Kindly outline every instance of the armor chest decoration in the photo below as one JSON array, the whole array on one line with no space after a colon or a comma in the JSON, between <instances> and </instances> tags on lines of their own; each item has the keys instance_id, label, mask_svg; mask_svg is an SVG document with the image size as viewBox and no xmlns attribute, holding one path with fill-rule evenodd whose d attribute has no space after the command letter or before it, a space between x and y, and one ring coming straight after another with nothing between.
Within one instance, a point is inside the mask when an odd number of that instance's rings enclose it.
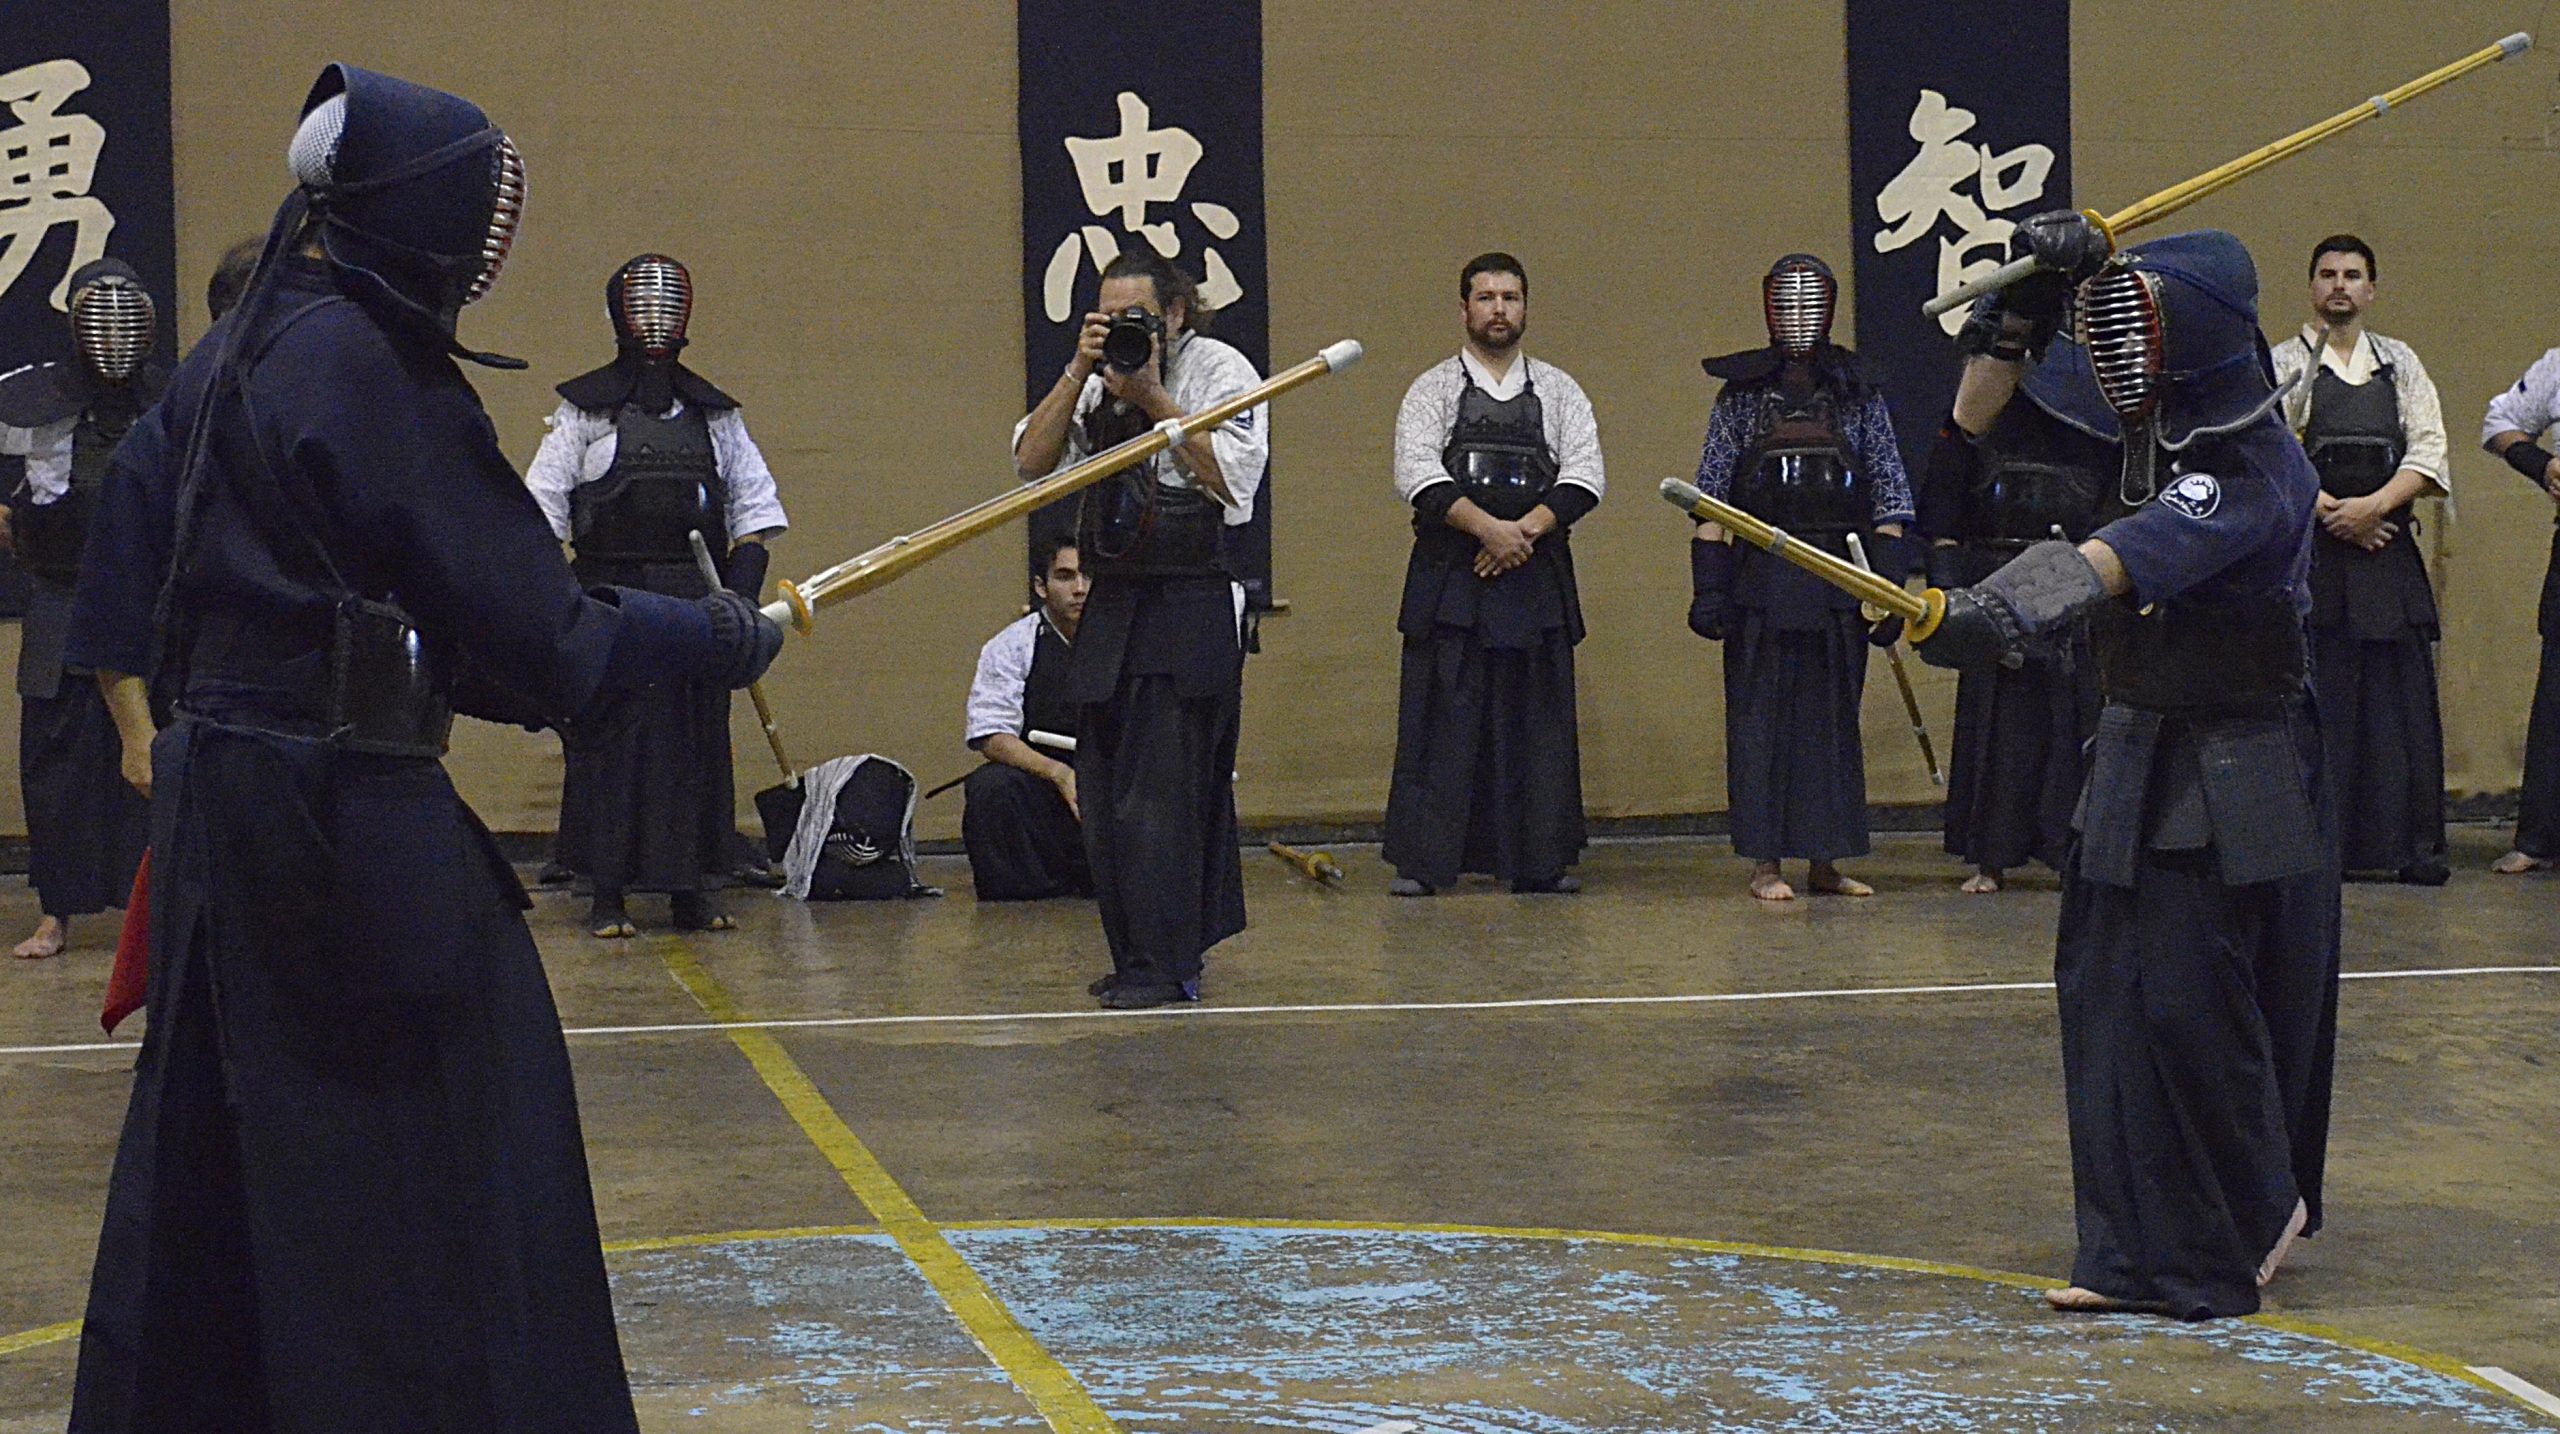
<instances>
[{"instance_id":1,"label":"armor chest decoration","mask_svg":"<svg viewBox=\"0 0 2560 1434\"><path fill-rule=\"evenodd\" d=\"M729 537L726 496L703 412L693 406L672 417L650 416L627 404L615 414L616 449L613 464L601 478L573 489L571 496L572 536L581 560L692 564L689 533L700 530L717 558L726 553Z\"/></svg>"},{"instance_id":2,"label":"armor chest decoration","mask_svg":"<svg viewBox=\"0 0 2560 1434\"><path fill-rule=\"evenodd\" d=\"M21 566L39 578L66 587L76 585L89 524L113 451L129 425L108 426L94 414L84 414L74 426L69 490L51 503L21 505L16 511L15 550Z\"/></svg>"},{"instance_id":3,"label":"armor chest decoration","mask_svg":"<svg viewBox=\"0 0 2560 1434\"><path fill-rule=\"evenodd\" d=\"M1458 411L1442 455L1443 466L1468 500L1498 519L1517 522L1539 504L1557 480L1559 465L1544 435L1542 405L1525 370L1522 391L1507 400L1496 400L1466 373Z\"/></svg>"},{"instance_id":4,"label":"armor chest decoration","mask_svg":"<svg viewBox=\"0 0 2560 1434\"><path fill-rule=\"evenodd\" d=\"M2384 364L2365 384L2350 384L2324 366L2318 366L2312 382L2311 415L2301 438L2326 491L2340 498L2367 496L2382 489L2397 471L2405 451L2396 391L2390 367Z\"/></svg>"},{"instance_id":5,"label":"armor chest decoration","mask_svg":"<svg viewBox=\"0 0 2560 1434\"><path fill-rule=\"evenodd\" d=\"M1797 534L1841 533L1865 529L1873 524L1873 497L1868 480L1851 462L1833 394L1819 389L1801 400L1775 390L1761 400L1762 432L1737 466L1732 501L1753 515Z\"/></svg>"}]
</instances>

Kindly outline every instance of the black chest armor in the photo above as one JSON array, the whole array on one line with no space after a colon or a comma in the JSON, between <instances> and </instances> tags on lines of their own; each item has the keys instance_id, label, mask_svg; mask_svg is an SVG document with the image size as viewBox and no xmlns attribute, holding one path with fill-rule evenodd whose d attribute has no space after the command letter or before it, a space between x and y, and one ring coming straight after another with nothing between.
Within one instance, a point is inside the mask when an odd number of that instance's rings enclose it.
<instances>
[{"instance_id":1,"label":"black chest armor","mask_svg":"<svg viewBox=\"0 0 2560 1434\"><path fill-rule=\"evenodd\" d=\"M2406 640L2414 631L2432 639L2440 629L2439 615L2415 538L2419 527L2408 503L2387 515L2398 531L2379 549L2367 550L2315 527L2311 580L2313 628L2325 631L2345 631L2362 640ZM2350 385L2323 367L2312 380L2312 410L2301 439L2327 493L2344 499L2377 493L2396 474L2405 455L2396 388L2386 364L2364 385Z\"/></svg>"},{"instance_id":2,"label":"black chest armor","mask_svg":"<svg viewBox=\"0 0 2560 1434\"><path fill-rule=\"evenodd\" d=\"M2084 540L2095 528L2101 493L2118 467L2112 446L2086 436L2051 417L2022 395L2010 403L1979 442L1977 467L1964 497L1959 538L1975 546L2013 552L2057 536L2072 542Z\"/></svg>"},{"instance_id":3,"label":"black chest armor","mask_svg":"<svg viewBox=\"0 0 2560 1434\"><path fill-rule=\"evenodd\" d=\"M1074 647L1043 615L1036 626L1033 661L1026 677L1022 699L1024 735L1035 730L1072 738L1078 737L1078 705L1067 697L1066 679Z\"/></svg>"},{"instance_id":4,"label":"black chest armor","mask_svg":"<svg viewBox=\"0 0 2560 1434\"><path fill-rule=\"evenodd\" d=\"M1874 520L1872 484L1851 462L1833 393L1820 387L1801 399L1788 395L1781 385L1761 403L1762 432L1738 463L1731 491L1733 503L1755 516L1797 535L1839 534L1870 529Z\"/></svg>"},{"instance_id":5,"label":"black chest armor","mask_svg":"<svg viewBox=\"0 0 2560 1434\"><path fill-rule=\"evenodd\" d=\"M1211 498L1192 486L1174 487L1156 481L1155 464L1174 460L1162 455L1096 483L1080 496L1075 532L1081 559L1096 577L1208 577L1225 575L1221 539L1225 511ZM1087 411L1083 421L1087 452L1098 455L1149 430L1142 414L1116 400L1108 400Z\"/></svg>"},{"instance_id":6,"label":"black chest armor","mask_svg":"<svg viewBox=\"0 0 2560 1434\"><path fill-rule=\"evenodd\" d=\"M1497 400L1476 383L1460 362L1466 381L1451 432L1442 452L1443 466L1470 502L1499 520L1518 521L1540 504L1558 479L1559 465L1544 435L1542 404L1526 371L1522 391L1507 400Z\"/></svg>"},{"instance_id":7,"label":"black chest armor","mask_svg":"<svg viewBox=\"0 0 2560 1434\"><path fill-rule=\"evenodd\" d=\"M693 565L689 534L700 530L717 560L728 551L727 496L702 408L690 406L673 418L657 417L626 404L615 413L616 451L613 464L598 481L578 485L571 493L572 540L582 561Z\"/></svg>"},{"instance_id":8,"label":"black chest armor","mask_svg":"<svg viewBox=\"0 0 2560 1434\"><path fill-rule=\"evenodd\" d=\"M2109 701L2181 718L2271 717L2281 713L2305 688L2308 664L2304 623L2289 592L2271 592L2221 602L2179 597L2142 607L2129 595L2101 603L2091 612L2090 641L2102 695ZM2099 527L2135 511L2110 484L2096 516ZM2213 468L2214 445L2200 442L2191 452L2202 468ZM2159 485L2164 491L2184 467L2178 464Z\"/></svg>"},{"instance_id":9,"label":"black chest armor","mask_svg":"<svg viewBox=\"0 0 2560 1434\"><path fill-rule=\"evenodd\" d=\"M16 557L22 567L36 577L66 588L77 584L83 547L113 451L131 425L127 421L107 422L94 412L83 414L74 427L70 484L66 493L50 503L18 505L13 516Z\"/></svg>"},{"instance_id":10,"label":"black chest armor","mask_svg":"<svg viewBox=\"0 0 2560 1434\"><path fill-rule=\"evenodd\" d=\"M2395 383L2389 365L2380 366L2369 381L2359 386L2347 383L2315 360L2310 418L2301 437L2325 491L2339 498L2365 497L2382 489L2396 473L2405 454Z\"/></svg>"}]
</instances>

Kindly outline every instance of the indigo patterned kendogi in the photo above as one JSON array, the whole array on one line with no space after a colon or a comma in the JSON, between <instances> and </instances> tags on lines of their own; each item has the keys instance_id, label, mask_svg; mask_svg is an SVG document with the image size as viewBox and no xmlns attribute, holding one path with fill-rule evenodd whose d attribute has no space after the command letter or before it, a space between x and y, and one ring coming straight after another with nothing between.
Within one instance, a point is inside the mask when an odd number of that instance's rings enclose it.
<instances>
[{"instance_id":1,"label":"indigo patterned kendogi","mask_svg":"<svg viewBox=\"0 0 2560 1434\"><path fill-rule=\"evenodd\" d=\"M1860 717L1869 644L1896 640L1899 622L1870 628L1854 599L1757 548L1721 540L1692 543L1692 631L1724 643L1728 794L1735 851L1771 872L1780 858L1806 858L1820 869L1870 850ZM1901 535L1914 516L1913 498L1885 398L1861 377L1854 355L1828 341L1833 286L1828 269L1809 256L1789 255L1774 266L1762 284L1770 345L1704 360L1705 371L1724 382L1712 409L1696 479L1699 489L1844 559L1856 534L1876 569L1898 579L1917 566Z\"/></svg>"}]
</instances>

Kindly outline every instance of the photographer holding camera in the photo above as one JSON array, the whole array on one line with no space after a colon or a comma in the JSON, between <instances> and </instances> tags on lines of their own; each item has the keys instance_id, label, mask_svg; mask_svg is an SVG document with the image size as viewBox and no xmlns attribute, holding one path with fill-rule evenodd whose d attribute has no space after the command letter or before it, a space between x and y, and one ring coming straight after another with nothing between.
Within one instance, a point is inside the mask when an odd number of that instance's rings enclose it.
<instances>
[{"instance_id":1,"label":"photographer holding camera","mask_svg":"<svg viewBox=\"0 0 2560 1434\"><path fill-rule=\"evenodd\" d=\"M1065 684L1065 699L1081 708L1075 765L1086 847L1114 969L1090 988L1108 1009L1138 1009L1196 999L1204 951L1245 927L1241 865L1232 786L1241 699L1240 590L1220 558L1220 529L1248 522L1268 458L1267 409L1257 407L1083 493L1075 542L1092 583ZM1205 319L1192 280L1143 245L1105 266L1098 299L1060 381L1014 431L1017 473L1031 481L1132 438L1161 422L1243 393L1262 379L1241 351L1197 331Z\"/></svg>"}]
</instances>

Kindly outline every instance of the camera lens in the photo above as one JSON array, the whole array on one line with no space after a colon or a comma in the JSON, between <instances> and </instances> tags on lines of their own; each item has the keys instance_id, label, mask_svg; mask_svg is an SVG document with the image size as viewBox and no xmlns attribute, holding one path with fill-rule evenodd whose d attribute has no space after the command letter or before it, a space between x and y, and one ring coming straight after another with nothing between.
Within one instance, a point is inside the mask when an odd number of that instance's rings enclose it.
<instances>
[{"instance_id":1,"label":"camera lens","mask_svg":"<svg viewBox=\"0 0 2560 1434\"><path fill-rule=\"evenodd\" d=\"M1133 371L1144 367L1151 357L1155 338L1161 324L1157 317L1142 308L1132 307L1112 317L1102 343L1102 352L1105 363L1116 370Z\"/></svg>"}]
</instances>

